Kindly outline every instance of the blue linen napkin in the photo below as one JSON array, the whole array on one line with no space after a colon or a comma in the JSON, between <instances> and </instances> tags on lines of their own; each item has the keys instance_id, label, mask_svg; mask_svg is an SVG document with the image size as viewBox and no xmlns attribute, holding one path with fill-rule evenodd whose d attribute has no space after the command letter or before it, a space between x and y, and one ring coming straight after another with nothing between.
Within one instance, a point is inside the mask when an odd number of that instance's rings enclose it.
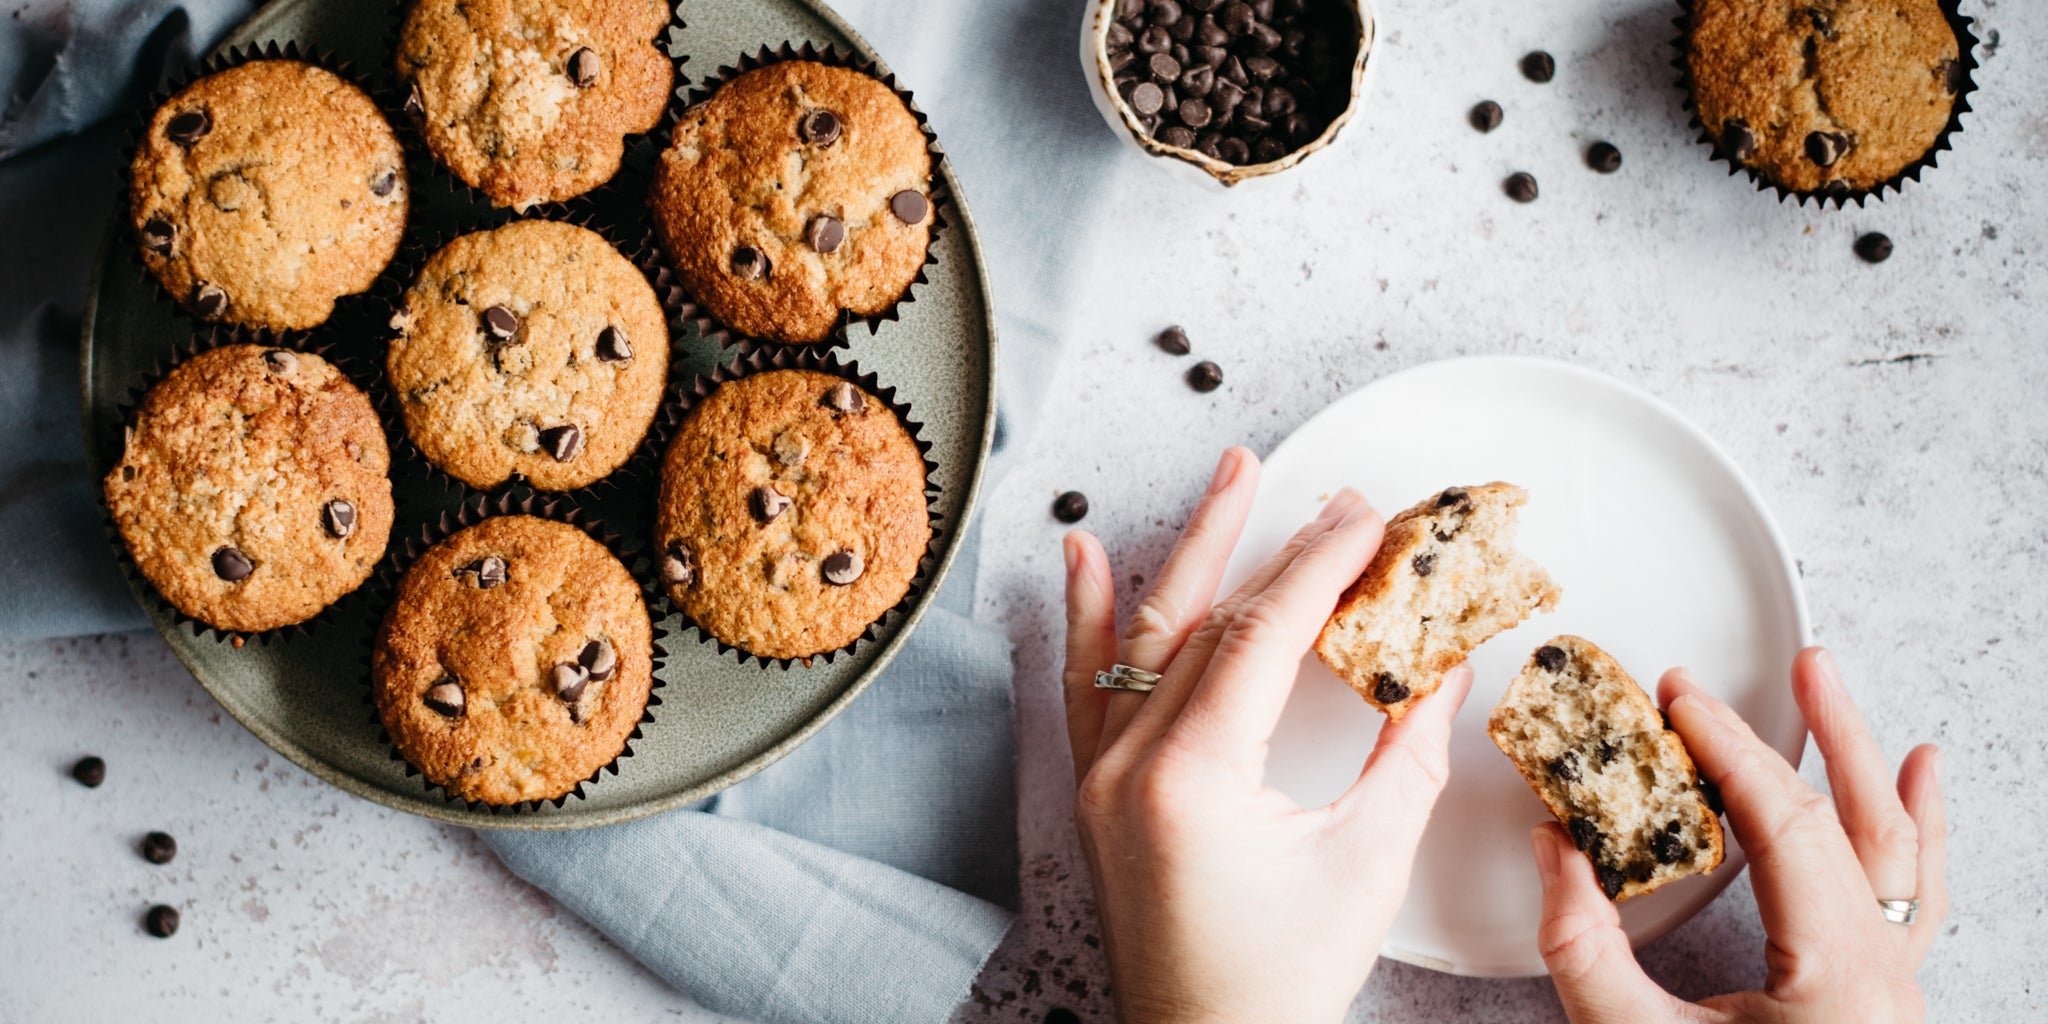
<instances>
[{"instance_id":1,"label":"blue linen napkin","mask_svg":"<svg viewBox=\"0 0 2048 1024\"><path fill-rule=\"evenodd\" d=\"M941 1021L951 1013L1007 926L1017 886L1009 647L1000 630L971 622L976 535L934 607L882 679L814 739L776 765L695 809L576 834L486 833L505 862L707 1008L770 1023ZM136 103L165 70L190 63L252 9L239 0L31 0L17 17L0 21L0 84L9 100L0 125L0 321L0 437L0 626L0 641L145 627L105 545L78 432L76 348L84 289L110 205L120 132L97 122ZM954 160L981 232L1001 325L1002 414L987 484L991 489L1031 425L1058 357L1069 281L1085 270L1089 217L1117 152L1073 68L1081 4L1025 0L843 0L836 6L912 87Z\"/></svg>"}]
</instances>

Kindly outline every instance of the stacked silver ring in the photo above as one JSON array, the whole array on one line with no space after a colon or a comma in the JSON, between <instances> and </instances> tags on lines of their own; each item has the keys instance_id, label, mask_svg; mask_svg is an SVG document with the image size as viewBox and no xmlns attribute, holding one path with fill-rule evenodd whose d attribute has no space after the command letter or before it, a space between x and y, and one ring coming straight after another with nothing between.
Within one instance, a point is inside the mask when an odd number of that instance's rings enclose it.
<instances>
[{"instance_id":1,"label":"stacked silver ring","mask_svg":"<svg viewBox=\"0 0 2048 1024\"><path fill-rule=\"evenodd\" d=\"M1904 900L1878 899L1881 915L1889 922L1911 926L1916 920L1920 902L1916 899Z\"/></svg>"},{"instance_id":2,"label":"stacked silver ring","mask_svg":"<svg viewBox=\"0 0 2048 1024\"><path fill-rule=\"evenodd\" d=\"M1095 687L1100 689L1119 690L1142 693L1151 691L1162 678L1160 674L1124 664L1118 664L1108 671L1097 671L1095 678Z\"/></svg>"}]
</instances>

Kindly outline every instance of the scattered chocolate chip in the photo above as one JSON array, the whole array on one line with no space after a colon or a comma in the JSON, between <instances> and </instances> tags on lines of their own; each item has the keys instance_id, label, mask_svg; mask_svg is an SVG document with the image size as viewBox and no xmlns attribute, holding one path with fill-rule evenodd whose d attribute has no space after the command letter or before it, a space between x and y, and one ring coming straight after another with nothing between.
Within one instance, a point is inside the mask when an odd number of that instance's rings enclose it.
<instances>
[{"instance_id":1,"label":"scattered chocolate chip","mask_svg":"<svg viewBox=\"0 0 2048 1024\"><path fill-rule=\"evenodd\" d=\"M1160 129L1156 137L1158 141L1166 145L1184 149L1189 149L1194 147L1196 140L1195 134L1191 129L1178 125L1170 125Z\"/></svg>"},{"instance_id":2,"label":"scattered chocolate chip","mask_svg":"<svg viewBox=\"0 0 2048 1024\"><path fill-rule=\"evenodd\" d=\"M1212 118L1211 107L1200 98L1190 98L1182 102L1177 109L1182 122L1191 129L1200 129L1209 125Z\"/></svg>"},{"instance_id":3,"label":"scattered chocolate chip","mask_svg":"<svg viewBox=\"0 0 2048 1024\"><path fill-rule=\"evenodd\" d=\"M211 558L213 569L220 579L230 582L238 582L248 577L253 571L253 563L245 554L231 546L224 546L214 551Z\"/></svg>"},{"instance_id":4,"label":"scattered chocolate chip","mask_svg":"<svg viewBox=\"0 0 2048 1024\"><path fill-rule=\"evenodd\" d=\"M173 251L176 234L174 226L164 219L152 219L145 223L140 234L141 243L146 250L167 256Z\"/></svg>"},{"instance_id":5,"label":"scattered chocolate chip","mask_svg":"<svg viewBox=\"0 0 2048 1024\"><path fill-rule=\"evenodd\" d=\"M430 710L449 718L461 717L466 711L466 696L460 685L450 678L434 685L425 692L423 701Z\"/></svg>"},{"instance_id":6,"label":"scattered chocolate chip","mask_svg":"<svg viewBox=\"0 0 2048 1024\"><path fill-rule=\"evenodd\" d=\"M457 570L457 575L470 575L471 583L480 589L489 589L505 582L508 576L509 566L504 558L494 555L490 555Z\"/></svg>"},{"instance_id":7,"label":"scattered chocolate chip","mask_svg":"<svg viewBox=\"0 0 2048 1024\"><path fill-rule=\"evenodd\" d=\"M104 760L96 756L87 756L75 762L71 769L71 775L78 782L88 788L98 788L105 781L106 767Z\"/></svg>"},{"instance_id":8,"label":"scattered chocolate chip","mask_svg":"<svg viewBox=\"0 0 2048 1024\"><path fill-rule=\"evenodd\" d=\"M1622 164L1622 156L1618 148L1607 142L1601 141L1591 144L1586 153L1586 160L1588 167L1602 174L1611 174L1618 170Z\"/></svg>"},{"instance_id":9,"label":"scattered chocolate chip","mask_svg":"<svg viewBox=\"0 0 2048 1024\"><path fill-rule=\"evenodd\" d=\"M1552 777L1567 783L1575 783L1581 781L1579 757L1575 751L1567 750L1547 764L1547 771Z\"/></svg>"},{"instance_id":10,"label":"scattered chocolate chip","mask_svg":"<svg viewBox=\"0 0 2048 1024\"><path fill-rule=\"evenodd\" d=\"M1469 499L1469 493L1462 488L1452 487L1440 492L1434 503L1434 508L1446 508L1467 503Z\"/></svg>"},{"instance_id":11,"label":"scattered chocolate chip","mask_svg":"<svg viewBox=\"0 0 2048 1024\"><path fill-rule=\"evenodd\" d=\"M540 431L539 440L542 446L555 461L564 463L572 460L580 454L584 445L584 435L580 428L573 424L566 424Z\"/></svg>"},{"instance_id":12,"label":"scattered chocolate chip","mask_svg":"<svg viewBox=\"0 0 2048 1024\"><path fill-rule=\"evenodd\" d=\"M1503 187L1507 196L1518 203L1530 203L1538 197L1538 187L1535 178L1527 172L1514 172L1505 181Z\"/></svg>"},{"instance_id":13,"label":"scattered chocolate chip","mask_svg":"<svg viewBox=\"0 0 2048 1024\"><path fill-rule=\"evenodd\" d=\"M370 191L377 197L388 197L395 191L397 183L397 173L391 170L387 170L371 180Z\"/></svg>"},{"instance_id":14,"label":"scattered chocolate chip","mask_svg":"<svg viewBox=\"0 0 2048 1024\"><path fill-rule=\"evenodd\" d=\"M1375 680L1372 695L1374 700L1381 705L1392 705L1408 698L1412 692L1409 687L1390 673L1383 672L1378 674Z\"/></svg>"},{"instance_id":15,"label":"scattered chocolate chip","mask_svg":"<svg viewBox=\"0 0 2048 1024\"><path fill-rule=\"evenodd\" d=\"M1548 83L1554 78L1556 67L1555 59L1547 52L1539 50L1530 52L1522 58L1520 66L1523 73L1530 81L1538 83Z\"/></svg>"},{"instance_id":16,"label":"scattered chocolate chip","mask_svg":"<svg viewBox=\"0 0 2048 1024\"><path fill-rule=\"evenodd\" d=\"M579 87L588 87L596 83L601 70L601 60L589 47L582 47L573 53L567 63L568 76Z\"/></svg>"},{"instance_id":17,"label":"scattered chocolate chip","mask_svg":"<svg viewBox=\"0 0 2048 1024\"><path fill-rule=\"evenodd\" d=\"M831 110L817 109L800 119L798 127L799 136L808 144L824 147L829 147L840 138L843 128L840 118Z\"/></svg>"},{"instance_id":18,"label":"scattered chocolate chip","mask_svg":"<svg viewBox=\"0 0 2048 1024\"><path fill-rule=\"evenodd\" d=\"M1155 344L1162 350L1172 355L1181 356L1191 353L1191 343L1188 335L1182 327L1177 325L1169 327L1155 336Z\"/></svg>"},{"instance_id":19,"label":"scattered chocolate chip","mask_svg":"<svg viewBox=\"0 0 2048 1024\"><path fill-rule=\"evenodd\" d=\"M837 217L827 214L822 214L812 219L806 230L806 242L816 251L822 254L830 254L836 252L845 240L846 232L843 222Z\"/></svg>"},{"instance_id":20,"label":"scattered chocolate chip","mask_svg":"<svg viewBox=\"0 0 2048 1024\"><path fill-rule=\"evenodd\" d=\"M615 326L606 326L598 335L594 350L597 359L603 362L617 362L631 359L633 354L631 346L624 331Z\"/></svg>"},{"instance_id":21,"label":"scattered chocolate chip","mask_svg":"<svg viewBox=\"0 0 2048 1024\"><path fill-rule=\"evenodd\" d=\"M417 117L424 113L422 94L416 81L410 81L408 85L407 97L402 106L403 112L408 115Z\"/></svg>"},{"instance_id":22,"label":"scattered chocolate chip","mask_svg":"<svg viewBox=\"0 0 2048 1024\"><path fill-rule=\"evenodd\" d=\"M1587 817L1572 817L1567 824L1567 828L1576 848L1585 853L1596 855L1603 844L1603 838L1597 826Z\"/></svg>"},{"instance_id":23,"label":"scattered chocolate chip","mask_svg":"<svg viewBox=\"0 0 2048 1024\"><path fill-rule=\"evenodd\" d=\"M1605 864L1595 864L1595 873L1604 894L1611 900L1618 896L1625 884L1627 879L1623 873Z\"/></svg>"},{"instance_id":24,"label":"scattered chocolate chip","mask_svg":"<svg viewBox=\"0 0 2048 1024\"><path fill-rule=\"evenodd\" d=\"M298 360L296 354L288 350L274 349L265 353L263 357L266 368L269 372L282 375L291 373L296 369Z\"/></svg>"},{"instance_id":25,"label":"scattered chocolate chip","mask_svg":"<svg viewBox=\"0 0 2048 1024\"><path fill-rule=\"evenodd\" d=\"M1169 53L1155 53L1146 59L1146 70L1154 80L1161 83L1162 87L1173 84L1181 75L1181 64Z\"/></svg>"},{"instance_id":26,"label":"scattered chocolate chip","mask_svg":"<svg viewBox=\"0 0 2048 1024\"><path fill-rule=\"evenodd\" d=\"M1140 115L1147 116L1157 114L1164 105L1165 93L1158 85L1151 82L1142 82L1133 87L1129 99L1133 109Z\"/></svg>"},{"instance_id":27,"label":"scattered chocolate chip","mask_svg":"<svg viewBox=\"0 0 2048 1024\"><path fill-rule=\"evenodd\" d=\"M1686 858L1691 851L1685 842L1677 836L1667 831L1660 831L1652 837L1652 853L1657 863L1667 865L1676 863Z\"/></svg>"},{"instance_id":28,"label":"scattered chocolate chip","mask_svg":"<svg viewBox=\"0 0 2048 1024\"><path fill-rule=\"evenodd\" d=\"M176 933L180 925L180 914L178 910L166 905L157 905L150 908L145 915L145 927L149 934L159 938L168 938Z\"/></svg>"},{"instance_id":29,"label":"scattered chocolate chip","mask_svg":"<svg viewBox=\"0 0 2048 1024\"><path fill-rule=\"evenodd\" d=\"M1215 391L1223 383L1223 375L1219 366L1211 361L1201 361L1194 366L1186 373L1186 380L1190 387L1199 392L1205 393Z\"/></svg>"},{"instance_id":30,"label":"scattered chocolate chip","mask_svg":"<svg viewBox=\"0 0 2048 1024\"><path fill-rule=\"evenodd\" d=\"M1545 671L1556 673L1563 670L1568 660L1565 652L1557 646L1547 645L1539 647L1535 652L1534 659L1538 666Z\"/></svg>"},{"instance_id":31,"label":"scattered chocolate chip","mask_svg":"<svg viewBox=\"0 0 2048 1024\"><path fill-rule=\"evenodd\" d=\"M1825 168L1833 166L1849 148L1850 140L1846 135L1833 132L1815 131L1809 133L1805 141L1805 152L1811 162L1820 167Z\"/></svg>"},{"instance_id":32,"label":"scattered chocolate chip","mask_svg":"<svg viewBox=\"0 0 2048 1024\"><path fill-rule=\"evenodd\" d=\"M1717 786L1702 777L1698 777L1695 781L1703 799L1707 804L1710 810L1717 815L1723 814L1725 809L1720 792Z\"/></svg>"},{"instance_id":33,"label":"scattered chocolate chip","mask_svg":"<svg viewBox=\"0 0 2048 1024\"><path fill-rule=\"evenodd\" d=\"M345 499L333 499L323 506L321 515L323 526L330 535L336 538L346 538L352 534L357 520L357 511L351 502Z\"/></svg>"},{"instance_id":34,"label":"scattered chocolate chip","mask_svg":"<svg viewBox=\"0 0 2048 1024\"><path fill-rule=\"evenodd\" d=\"M762 486L754 489L750 496L750 508L755 518L763 524L773 521L793 503L790 498L767 486Z\"/></svg>"},{"instance_id":35,"label":"scattered chocolate chip","mask_svg":"<svg viewBox=\"0 0 2048 1024\"><path fill-rule=\"evenodd\" d=\"M591 679L600 682L609 680L617 672L618 660L615 650L610 641L600 638L589 641L578 655L577 664L587 670Z\"/></svg>"},{"instance_id":36,"label":"scattered chocolate chip","mask_svg":"<svg viewBox=\"0 0 2048 1024\"><path fill-rule=\"evenodd\" d=\"M1057 496L1052 505L1052 514L1059 522L1072 524L1081 521L1089 512L1089 501L1083 493L1078 491L1066 491Z\"/></svg>"},{"instance_id":37,"label":"scattered chocolate chip","mask_svg":"<svg viewBox=\"0 0 2048 1024\"><path fill-rule=\"evenodd\" d=\"M673 545L664 556L660 568L661 578L664 584L670 587L685 587L693 582L695 575L692 556L688 549L679 544Z\"/></svg>"},{"instance_id":38,"label":"scattered chocolate chip","mask_svg":"<svg viewBox=\"0 0 2048 1024\"><path fill-rule=\"evenodd\" d=\"M1676 835L1680 834L1683 829L1683 824L1678 820L1674 820L1666 824L1664 831L1671 834Z\"/></svg>"},{"instance_id":39,"label":"scattered chocolate chip","mask_svg":"<svg viewBox=\"0 0 2048 1024\"><path fill-rule=\"evenodd\" d=\"M755 280L765 278L770 271L770 261L762 251L752 246L738 246L732 253L730 264L733 273L744 280Z\"/></svg>"},{"instance_id":40,"label":"scattered chocolate chip","mask_svg":"<svg viewBox=\"0 0 2048 1024\"><path fill-rule=\"evenodd\" d=\"M1418 576L1425 577L1429 576L1434 570L1437 555L1432 552L1415 555L1411 560L1411 567Z\"/></svg>"},{"instance_id":41,"label":"scattered chocolate chip","mask_svg":"<svg viewBox=\"0 0 2048 1024\"><path fill-rule=\"evenodd\" d=\"M1740 119L1730 119L1724 123L1721 135L1721 151L1723 156L1738 163L1746 163L1756 155L1758 143L1755 133L1745 121Z\"/></svg>"},{"instance_id":42,"label":"scattered chocolate chip","mask_svg":"<svg viewBox=\"0 0 2048 1024\"><path fill-rule=\"evenodd\" d=\"M486 334L493 339L502 342L512 340L520 328L520 317L504 305L493 305L485 310L482 316L483 326Z\"/></svg>"},{"instance_id":43,"label":"scattered chocolate chip","mask_svg":"<svg viewBox=\"0 0 2048 1024\"><path fill-rule=\"evenodd\" d=\"M140 852L144 859L155 864L168 864L177 854L177 841L169 834L159 831L152 831L145 836L140 846Z\"/></svg>"},{"instance_id":44,"label":"scattered chocolate chip","mask_svg":"<svg viewBox=\"0 0 2048 1024\"><path fill-rule=\"evenodd\" d=\"M849 382L842 381L834 384L824 395L823 404L827 407L843 413L854 414L865 412L866 401L861 391Z\"/></svg>"},{"instance_id":45,"label":"scattered chocolate chip","mask_svg":"<svg viewBox=\"0 0 2048 1024\"><path fill-rule=\"evenodd\" d=\"M1883 233L1871 232L1860 236L1854 244L1854 250L1859 257L1871 264L1882 263L1892 255L1894 247L1892 240Z\"/></svg>"},{"instance_id":46,"label":"scattered chocolate chip","mask_svg":"<svg viewBox=\"0 0 2048 1024\"><path fill-rule=\"evenodd\" d=\"M849 585L858 580L864 571L864 561L858 554L849 550L841 550L827 557L822 564L822 576L827 583L839 586Z\"/></svg>"},{"instance_id":47,"label":"scattered chocolate chip","mask_svg":"<svg viewBox=\"0 0 2048 1024\"><path fill-rule=\"evenodd\" d=\"M1609 765L1619 756L1619 748L1606 738L1602 738L1598 741L1597 756L1601 767Z\"/></svg>"},{"instance_id":48,"label":"scattered chocolate chip","mask_svg":"<svg viewBox=\"0 0 2048 1024\"><path fill-rule=\"evenodd\" d=\"M1951 95L1959 94L1968 83L1968 70L1958 61L1951 59L1944 59L1935 70L1936 77L1942 82L1944 90Z\"/></svg>"},{"instance_id":49,"label":"scattered chocolate chip","mask_svg":"<svg viewBox=\"0 0 2048 1024\"><path fill-rule=\"evenodd\" d=\"M801 434L791 429L777 433L770 446L773 455L777 462L783 465L792 467L799 466L806 460L810 451L810 441Z\"/></svg>"},{"instance_id":50,"label":"scattered chocolate chip","mask_svg":"<svg viewBox=\"0 0 2048 1024\"><path fill-rule=\"evenodd\" d=\"M229 305L228 296L221 288L205 282L200 282L195 286L192 302L194 312L203 317L216 317L225 313Z\"/></svg>"},{"instance_id":51,"label":"scattered chocolate chip","mask_svg":"<svg viewBox=\"0 0 2048 1024\"><path fill-rule=\"evenodd\" d=\"M929 202L922 192L907 189L896 192L890 199L890 208L893 215L903 223L915 225L923 222L929 211Z\"/></svg>"},{"instance_id":52,"label":"scattered chocolate chip","mask_svg":"<svg viewBox=\"0 0 2048 1024\"><path fill-rule=\"evenodd\" d=\"M579 664L563 662L555 665L551 671L550 679L558 698L570 704L579 701L592 675L590 671Z\"/></svg>"},{"instance_id":53,"label":"scattered chocolate chip","mask_svg":"<svg viewBox=\"0 0 2048 1024\"><path fill-rule=\"evenodd\" d=\"M178 113L167 123L166 132L170 140L189 147L208 134L212 127L211 115L203 108Z\"/></svg>"},{"instance_id":54,"label":"scattered chocolate chip","mask_svg":"<svg viewBox=\"0 0 2048 1024\"><path fill-rule=\"evenodd\" d=\"M1503 109L1496 101L1486 100L1474 105L1469 114L1469 120L1473 128L1483 133L1489 133L1499 127L1503 119Z\"/></svg>"}]
</instances>

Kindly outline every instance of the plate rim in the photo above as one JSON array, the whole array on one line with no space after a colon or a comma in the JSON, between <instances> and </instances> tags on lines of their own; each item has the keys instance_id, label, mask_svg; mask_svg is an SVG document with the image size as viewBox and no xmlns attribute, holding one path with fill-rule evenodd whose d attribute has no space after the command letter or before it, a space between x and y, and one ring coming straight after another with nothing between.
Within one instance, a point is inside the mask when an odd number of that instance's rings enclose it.
<instances>
[{"instance_id":1,"label":"plate rim","mask_svg":"<svg viewBox=\"0 0 2048 1024\"><path fill-rule=\"evenodd\" d=\"M984 414L964 486L960 513L943 543L929 580L870 664L835 697L788 734L744 760L687 789L599 811L569 815L541 813L499 816L453 801L436 800L429 790L408 796L369 782L325 761L266 722L209 681L187 649L163 634L179 629L177 622L157 608L146 583L131 572L123 576L152 626L193 679L239 724L290 762L349 795L427 819L491 831L571 831L625 823L698 803L756 774L805 744L863 694L895 659L936 601L967 539L980 504L997 423L1001 353L994 292L989 283L986 257L965 194L943 145L937 151L937 173L947 189L952 212L974 265L975 290L980 298L988 364L983 391ZM80 423L88 472L95 484L102 469L95 456L93 345L105 272L120 235L121 209L117 206L108 219L88 282L80 329L79 355ZM207 51L208 56L255 42L293 37L269 29L281 10L309 0L268 0ZM870 42L821 0L787 0L844 37L854 51L886 77L894 72Z\"/></svg>"},{"instance_id":2,"label":"plate rim","mask_svg":"<svg viewBox=\"0 0 2048 1024\"><path fill-rule=\"evenodd\" d=\"M1790 595L1798 644L1802 649L1814 642L1810 610L1795 556L1762 493L1737 461L1707 432L1675 406L1640 385L1601 371L1550 357L1503 354L1452 357L1420 363L1374 379L1335 398L1300 423L1268 453L1263 462L1269 465L1288 452L1311 428L1338 408L1376 390L1400 386L1404 379L1427 373L1441 373L1463 368L1504 367L1559 374L1638 403L1677 428L1735 483L1739 494L1765 534ZM1546 977L1548 972L1539 959L1532 968L1528 963L1486 963L1451 961L1403 946L1389 937L1377 952L1381 957L1456 976L1484 978ZM1649 928L1639 937L1630 935L1632 948L1638 949L1671 933L1714 902L1747 869L1747 858L1738 845L1730 841L1724 865L1733 867L1706 876L1711 889L1692 912ZM1801 718L1797 739L1784 737L1791 750L1778 743L1770 744L1798 770L1804 757L1807 733Z\"/></svg>"}]
</instances>

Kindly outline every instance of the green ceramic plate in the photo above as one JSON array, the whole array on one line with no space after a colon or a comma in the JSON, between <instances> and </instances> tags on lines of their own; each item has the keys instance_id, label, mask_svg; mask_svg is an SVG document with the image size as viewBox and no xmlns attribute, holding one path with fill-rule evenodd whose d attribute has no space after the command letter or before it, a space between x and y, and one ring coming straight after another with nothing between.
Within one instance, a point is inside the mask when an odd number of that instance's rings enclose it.
<instances>
[{"instance_id":1,"label":"green ceramic plate","mask_svg":"<svg viewBox=\"0 0 2048 1024\"><path fill-rule=\"evenodd\" d=\"M137 596L175 653L229 713L291 761L351 793L423 816L485 828L554 829L587 827L625 821L700 800L758 771L802 743L860 695L910 636L953 560L976 496L994 425L996 334L980 250L950 164L942 159L938 169L950 198L926 282L877 335L856 324L848 356L898 390L930 443L942 523L926 584L911 606L889 618L877 638L826 664L785 670L740 663L669 618L661 703L617 775L607 775L561 806L494 816L445 799L395 761L372 721L361 659L380 607L362 593L344 602L309 634L234 649L173 620L144 583ZM122 406L163 357L191 337L191 322L176 316L130 256L128 231L118 218L109 227L85 310L81 363L86 452L96 476L120 456ZM701 81L764 46L809 42L879 60L867 44L831 11L812 0L686 0L674 47L683 58L678 83ZM238 28L225 45L295 41L352 62L361 73L384 73L395 13L389 0L275 0ZM415 231L474 224L485 211L418 158L412 167ZM323 333L340 353L373 366L382 353L375 299L348 299ZM458 497L411 466L394 471L400 516L393 542L455 505ZM653 487L633 482L622 488L600 489L592 509L631 540L652 513ZM672 382L707 370L720 359L720 348L686 329L676 339ZM644 138L620 178L629 204L658 142ZM620 228L638 231L629 205Z\"/></svg>"}]
</instances>

